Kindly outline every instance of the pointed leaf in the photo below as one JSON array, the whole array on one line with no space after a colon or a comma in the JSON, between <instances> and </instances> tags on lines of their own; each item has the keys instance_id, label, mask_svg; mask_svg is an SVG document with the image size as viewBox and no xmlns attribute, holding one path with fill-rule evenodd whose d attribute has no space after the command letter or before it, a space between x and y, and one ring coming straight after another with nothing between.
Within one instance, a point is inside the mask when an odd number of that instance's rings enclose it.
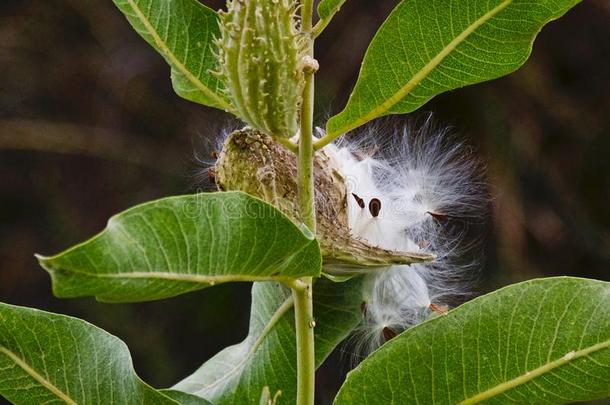
<instances>
[{"instance_id":1,"label":"pointed leaf","mask_svg":"<svg viewBox=\"0 0 610 405\"><path fill-rule=\"evenodd\" d=\"M374 353L349 374L335 401L335 405L351 404L474 404L482 402L489 404L559 404L610 397L610 283L592 280L568 278L534 280L510 286L471 301L452 311L404 332Z\"/></svg>"},{"instance_id":2,"label":"pointed leaf","mask_svg":"<svg viewBox=\"0 0 610 405\"><path fill-rule=\"evenodd\" d=\"M376 34L366 53L357 83L345 109L328 122L327 129L331 138L350 131L377 117L389 114L412 112L417 109L433 97L443 92L503 76L519 68L529 57L535 37L545 24L560 17L581 0L501 0L479 1L449 0L403 0L395 8Z\"/></svg>"},{"instance_id":3,"label":"pointed leaf","mask_svg":"<svg viewBox=\"0 0 610 405\"><path fill-rule=\"evenodd\" d=\"M223 92L220 82L211 72L217 68L214 40L219 34L217 13L195 0L114 0L115 4L125 15L135 30L152 46L161 54L170 66L172 71L171 75L175 91L182 97L195 102L228 111L233 110Z\"/></svg>"},{"instance_id":4,"label":"pointed leaf","mask_svg":"<svg viewBox=\"0 0 610 405\"><path fill-rule=\"evenodd\" d=\"M161 404L175 405L179 403L152 388L138 378L134 370L128 349L121 340L84 321L71 317L0 303L0 394L15 404L34 404L55 403L78 404ZM203 405L208 403L191 396L191 404Z\"/></svg>"},{"instance_id":5,"label":"pointed leaf","mask_svg":"<svg viewBox=\"0 0 610 405\"><path fill-rule=\"evenodd\" d=\"M161 299L204 288L221 282L274 280L281 281L306 276L319 276L321 271L321 253L317 242L310 233L306 234L283 214L268 203L240 192L200 194L166 198L136 206L110 219L105 230L91 239L53 257L39 257L40 264L51 274L54 294L61 298L93 295L105 302L131 302Z\"/></svg>"},{"instance_id":6,"label":"pointed leaf","mask_svg":"<svg viewBox=\"0 0 610 405\"><path fill-rule=\"evenodd\" d=\"M273 393L280 391L279 404L296 404L296 354L293 306L292 299L289 291L277 284L269 283L255 283L252 292L253 300L249 334L243 342L225 349L208 361L193 374L177 384L174 388L202 396L217 405L257 403L265 386ZM319 366L335 347L357 326L361 319L361 278L357 278L344 283L335 283L321 278L314 284L314 315L316 320L315 335L316 362Z\"/></svg>"}]
</instances>

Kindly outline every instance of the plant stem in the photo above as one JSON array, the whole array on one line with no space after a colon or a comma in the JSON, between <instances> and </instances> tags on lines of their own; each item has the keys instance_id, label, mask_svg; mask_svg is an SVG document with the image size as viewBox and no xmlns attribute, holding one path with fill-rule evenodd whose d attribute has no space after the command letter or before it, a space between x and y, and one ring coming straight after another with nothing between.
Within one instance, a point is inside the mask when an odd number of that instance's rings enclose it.
<instances>
[{"instance_id":1,"label":"plant stem","mask_svg":"<svg viewBox=\"0 0 610 405\"><path fill-rule=\"evenodd\" d=\"M301 133L299 141L298 156L298 182L299 204L301 218L304 224L315 234L316 228L314 189L313 156L314 155L313 144L313 88L314 82L313 73L306 73L305 86L303 93L303 101L301 113Z\"/></svg>"},{"instance_id":2,"label":"plant stem","mask_svg":"<svg viewBox=\"0 0 610 405\"><path fill-rule=\"evenodd\" d=\"M297 405L314 405L315 381L315 359L314 336L314 328L315 324L313 316L312 283L312 278L305 278L301 280L306 284L304 288L293 288L292 293L294 304L296 332L297 362Z\"/></svg>"},{"instance_id":3,"label":"plant stem","mask_svg":"<svg viewBox=\"0 0 610 405\"><path fill-rule=\"evenodd\" d=\"M313 280L310 276L301 280L301 286L292 290L295 308L295 320L297 355L297 405L313 405L315 390L315 360L313 302L312 296ZM304 68L305 82L302 99L300 122L300 135L298 151L298 189L300 214L303 222L315 235L316 227L313 160L314 158L313 141L314 74L316 69ZM307 40L307 54L313 61L313 50L314 40L312 34L313 0L302 0L301 9L301 29Z\"/></svg>"}]
</instances>

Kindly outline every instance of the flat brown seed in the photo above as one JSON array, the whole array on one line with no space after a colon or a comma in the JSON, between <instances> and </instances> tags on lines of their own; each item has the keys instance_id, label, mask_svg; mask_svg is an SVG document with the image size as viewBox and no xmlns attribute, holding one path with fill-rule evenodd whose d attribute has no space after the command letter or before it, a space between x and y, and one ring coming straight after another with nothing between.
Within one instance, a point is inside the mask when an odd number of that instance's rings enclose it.
<instances>
[{"instance_id":1,"label":"flat brown seed","mask_svg":"<svg viewBox=\"0 0 610 405\"><path fill-rule=\"evenodd\" d=\"M386 342L392 339L397 336L397 333L388 327L384 327L383 329L383 333L384 339Z\"/></svg>"},{"instance_id":2,"label":"flat brown seed","mask_svg":"<svg viewBox=\"0 0 610 405\"><path fill-rule=\"evenodd\" d=\"M372 216L374 217L378 217L381 209L381 201L376 198L372 198L369 204L369 210Z\"/></svg>"},{"instance_id":3,"label":"flat brown seed","mask_svg":"<svg viewBox=\"0 0 610 405\"><path fill-rule=\"evenodd\" d=\"M440 315L443 315L447 313L449 309L447 306L440 305L432 303L429 307L432 311Z\"/></svg>"},{"instance_id":4,"label":"flat brown seed","mask_svg":"<svg viewBox=\"0 0 610 405\"><path fill-rule=\"evenodd\" d=\"M426 212L433 217L436 220L440 222L446 222L448 218L446 214L430 211Z\"/></svg>"},{"instance_id":5,"label":"flat brown seed","mask_svg":"<svg viewBox=\"0 0 610 405\"><path fill-rule=\"evenodd\" d=\"M214 168L209 168L207 172L208 178L211 183L215 183L216 181L216 172Z\"/></svg>"},{"instance_id":6,"label":"flat brown seed","mask_svg":"<svg viewBox=\"0 0 610 405\"><path fill-rule=\"evenodd\" d=\"M354 193L352 193L352 195L356 201L360 208L364 209L365 208L365 204L364 200Z\"/></svg>"}]
</instances>

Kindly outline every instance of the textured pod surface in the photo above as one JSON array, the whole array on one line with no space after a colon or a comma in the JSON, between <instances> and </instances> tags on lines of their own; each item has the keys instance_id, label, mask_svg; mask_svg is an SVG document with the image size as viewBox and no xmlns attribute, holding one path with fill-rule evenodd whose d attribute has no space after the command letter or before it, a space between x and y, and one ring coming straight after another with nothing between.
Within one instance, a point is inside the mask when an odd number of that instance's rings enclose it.
<instances>
[{"instance_id":1,"label":"textured pod surface","mask_svg":"<svg viewBox=\"0 0 610 405\"><path fill-rule=\"evenodd\" d=\"M301 95L304 81L302 71L301 61L304 54L304 43L298 30L295 16L296 2L291 0L229 0L227 12L220 12L220 27L221 35L217 42L220 65L220 77L239 117L253 127L277 137L290 137L296 134L298 127L299 108L301 103Z\"/></svg>"},{"instance_id":2,"label":"textured pod surface","mask_svg":"<svg viewBox=\"0 0 610 405\"><path fill-rule=\"evenodd\" d=\"M232 132L225 143L216 165L216 180L219 187L224 190L237 190L246 192L270 202L299 223L296 156L279 145L269 135L248 128ZM348 226L346 192L345 180L335 165L333 159L322 151L316 154L314 163L316 210L318 230L317 234L324 257L326 271L333 270L335 264L342 270L351 264L358 266L386 266L390 264L406 264L430 260L432 257L426 254L398 252L378 248L352 236Z\"/></svg>"}]
</instances>

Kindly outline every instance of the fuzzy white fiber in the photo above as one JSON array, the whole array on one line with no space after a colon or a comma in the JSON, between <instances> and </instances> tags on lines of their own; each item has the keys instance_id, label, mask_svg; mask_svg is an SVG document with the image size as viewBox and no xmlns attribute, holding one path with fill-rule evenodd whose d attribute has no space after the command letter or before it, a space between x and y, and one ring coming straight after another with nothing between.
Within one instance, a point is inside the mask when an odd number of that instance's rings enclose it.
<instances>
[{"instance_id":1,"label":"fuzzy white fiber","mask_svg":"<svg viewBox=\"0 0 610 405\"><path fill-rule=\"evenodd\" d=\"M452 305L468 294L468 285L472 282L478 260L473 253L479 238L471 231L484 223L488 202L482 177L482 169L468 147L453 142L447 130L436 130L428 119L420 129L403 128L390 132L372 127L359 137L341 141L324 149L344 176L347 188L349 226L353 237L360 238L375 246L400 251L433 253L437 258L430 263L411 265L394 265L382 270L377 269L366 276L363 301L365 320L354 337L359 352L373 350L395 335Z\"/></svg>"}]
</instances>

